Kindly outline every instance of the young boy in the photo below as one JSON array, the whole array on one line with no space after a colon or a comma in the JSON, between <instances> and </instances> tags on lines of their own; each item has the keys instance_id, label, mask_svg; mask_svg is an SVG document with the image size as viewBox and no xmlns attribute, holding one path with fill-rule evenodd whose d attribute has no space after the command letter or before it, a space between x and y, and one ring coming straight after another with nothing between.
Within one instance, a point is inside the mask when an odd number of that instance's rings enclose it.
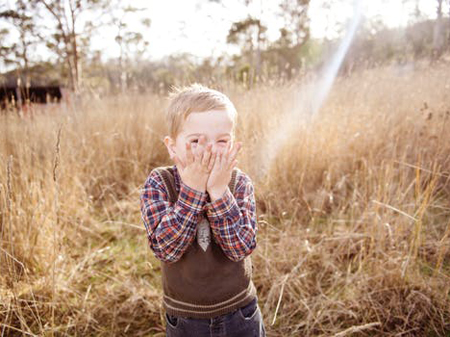
<instances>
[{"instance_id":1,"label":"young boy","mask_svg":"<svg viewBox=\"0 0 450 337\"><path fill-rule=\"evenodd\" d=\"M150 247L161 262L163 293L167 336L240 336L265 336L265 330L257 298L256 289L252 281L252 267L250 255L255 248L257 227L254 189L251 179L242 171L236 167L236 158L242 146L242 142L234 143L235 124L237 112L233 104L224 94L197 84L174 91L166 115L170 134L163 139L174 165L153 169L146 180L140 196L142 219L146 229Z\"/></svg>"}]
</instances>

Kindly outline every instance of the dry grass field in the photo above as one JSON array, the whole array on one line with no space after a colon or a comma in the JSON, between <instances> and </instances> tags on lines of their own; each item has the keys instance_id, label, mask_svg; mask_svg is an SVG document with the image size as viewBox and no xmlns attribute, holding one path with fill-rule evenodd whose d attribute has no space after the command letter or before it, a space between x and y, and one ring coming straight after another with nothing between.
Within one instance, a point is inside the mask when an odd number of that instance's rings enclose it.
<instances>
[{"instance_id":1,"label":"dry grass field","mask_svg":"<svg viewBox=\"0 0 450 337\"><path fill-rule=\"evenodd\" d=\"M306 129L287 135L287 142L275 153L264 153L270 132L284 123L293 123L280 114L292 106L299 83L268 83L249 91L228 83L218 87L230 96L240 113L237 138L245 143L237 165L254 178L258 217L258 245L253 255L254 277L268 336L450 336L450 64L441 63L432 66L419 64L408 70L389 67L362 71L336 81L328 100L318 116ZM164 320L161 308L160 265L149 249L139 210L139 190L152 167L171 164L161 138L165 135L163 112L166 105L165 97L129 95L124 96L86 99L76 109L70 106L43 106L33 117L19 118L15 114L1 115L0 123L0 336L38 335L49 336L164 336ZM261 175L261 156L273 157L267 176Z\"/></svg>"}]
</instances>

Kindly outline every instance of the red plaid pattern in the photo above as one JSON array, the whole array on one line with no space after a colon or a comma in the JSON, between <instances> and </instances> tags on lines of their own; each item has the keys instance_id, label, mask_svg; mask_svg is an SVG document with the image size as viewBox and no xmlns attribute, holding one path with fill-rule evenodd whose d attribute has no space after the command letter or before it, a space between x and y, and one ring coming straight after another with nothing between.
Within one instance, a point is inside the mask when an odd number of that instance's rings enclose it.
<instances>
[{"instance_id":1,"label":"red plaid pattern","mask_svg":"<svg viewBox=\"0 0 450 337\"><path fill-rule=\"evenodd\" d=\"M174 204L169 201L169 196L159 175L152 171L146 180L140 195L141 216L147 233L150 247L158 259L168 262L174 262L180 259L195 238L197 223L204 214L209 220L213 236L224 252L232 260L237 262L253 252L256 246L256 237L257 227L254 189L251 179L239 169L236 178L235 194L233 195L228 188L222 197L212 203L207 192L201 192L191 188L182 182L176 166L174 165L175 182L176 188L179 193L177 202Z\"/></svg>"}]
</instances>

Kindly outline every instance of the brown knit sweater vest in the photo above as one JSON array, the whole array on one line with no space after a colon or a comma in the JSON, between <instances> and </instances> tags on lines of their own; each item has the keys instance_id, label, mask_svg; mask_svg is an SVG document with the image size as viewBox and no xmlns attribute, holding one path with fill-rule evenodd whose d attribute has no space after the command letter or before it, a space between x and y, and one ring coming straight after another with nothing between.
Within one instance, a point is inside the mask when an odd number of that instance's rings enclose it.
<instances>
[{"instance_id":1,"label":"brown knit sweater vest","mask_svg":"<svg viewBox=\"0 0 450 337\"><path fill-rule=\"evenodd\" d=\"M161 262L162 270L162 281L164 294L163 299L163 305L167 313L176 316L199 318L210 318L229 313L247 304L256 297L256 290L252 280L252 265L250 255L237 262L230 260L223 252L220 246L215 241L213 234L212 239L206 251L202 250L195 239L180 259L174 263ZM173 205L177 201L178 193L173 174L173 167L167 166L157 168L158 172L162 178L169 195L170 201ZM229 184L230 191L234 194L237 170L233 169L232 178Z\"/></svg>"}]
</instances>

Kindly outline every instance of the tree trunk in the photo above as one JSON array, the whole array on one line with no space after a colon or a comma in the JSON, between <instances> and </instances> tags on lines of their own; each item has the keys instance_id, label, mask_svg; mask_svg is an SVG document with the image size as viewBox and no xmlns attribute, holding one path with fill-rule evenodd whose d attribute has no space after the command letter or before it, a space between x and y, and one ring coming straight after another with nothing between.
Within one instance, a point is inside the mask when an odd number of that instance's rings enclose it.
<instances>
[{"instance_id":1,"label":"tree trunk","mask_svg":"<svg viewBox=\"0 0 450 337\"><path fill-rule=\"evenodd\" d=\"M70 79L70 82L72 89L76 92L77 85L77 81L74 70L74 66L72 62L72 56L71 45L70 40L66 33L62 29L62 36L63 34L65 53L66 53L65 58L66 65L68 66L68 70Z\"/></svg>"},{"instance_id":2,"label":"tree trunk","mask_svg":"<svg viewBox=\"0 0 450 337\"><path fill-rule=\"evenodd\" d=\"M120 52L119 57L119 81L121 92L123 93L126 91L127 87L127 81L126 83L127 75L125 70L124 59L124 49L122 31L122 22L120 22L119 25L119 29L117 37L119 38L117 39L118 43Z\"/></svg>"},{"instance_id":3,"label":"tree trunk","mask_svg":"<svg viewBox=\"0 0 450 337\"><path fill-rule=\"evenodd\" d=\"M25 84L25 101L28 102L30 98L29 95L30 80L29 71L28 49L28 45L25 38L25 34L22 30L21 36L22 50L22 58L24 63L23 74L24 72Z\"/></svg>"},{"instance_id":4,"label":"tree trunk","mask_svg":"<svg viewBox=\"0 0 450 337\"><path fill-rule=\"evenodd\" d=\"M258 81L261 75L261 47L262 39L261 34L262 34L260 25L258 25L258 34L257 41L256 60L256 81Z\"/></svg>"},{"instance_id":5,"label":"tree trunk","mask_svg":"<svg viewBox=\"0 0 450 337\"><path fill-rule=\"evenodd\" d=\"M447 48L450 49L450 0L448 0L448 7L449 13L448 11L449 17L448 28L447 32L448 36L447 41Z\"/></svg>"},{"instance_id":6,"label":"tree trunk","mask_svg":"<svg viewBox=\"0 0 450 337\"><path fill-rule=\"evenodd\" d=\"M77 47L76 34L75 26L76 18L75 9L74 11L73 5L71 1L69 1L71 14L71 40L72 52L73 66L74 80L75 78L74 85L74 89L75 93L78 93L79 89L80 78L79 65L78 51Z\"/></svg>"},{"instance_id":7,"label":"tree trunk","mask_svg":"<svg viewBox=\"0 0 450 337\"><path fill-rule=\"evenodd\" d=\"M444 43L442 28L442 4L443 0L437 0L438 4L437 9L437 15L436 22L434 27L433 42L433 59L437 59L441 56L443 49L443 41Z\"/></svg>"},{"instance_id":8,"label":"tree trunk","mask_svg":"<svg viewBox=\"0 0 450 337\"><path fill-rule=\"evenodd\" d=\"M53 16L57 22L59 27L60 32L64 41L64 49L65 53L64 58L69 70L70 82L73 90L77 93L78 91L78 59L76 39L75 26L76 15L73 6L71 2L69 2L71 14L72 28L69 27L68 19L65 15L65 10L61 13L54 10L52 6L44 0L39 0L49 12ZM62 19L63 15L65 19L63 23Z\"/></svg>"},{"instance_id":9,"label":"tree trunk","mask_svg":"<svg viewBox=\"0 0 450 337\"><path fill-rule=\"evenodd\" d=\"M72 67L74 82L74 89L76 93L79 91L79 84L80 80L79 71L79 63L77 46L76 39L76 35L74 31L72 31L72 38L71 36L72 44Z\"/></svg>"}]
</instances>

